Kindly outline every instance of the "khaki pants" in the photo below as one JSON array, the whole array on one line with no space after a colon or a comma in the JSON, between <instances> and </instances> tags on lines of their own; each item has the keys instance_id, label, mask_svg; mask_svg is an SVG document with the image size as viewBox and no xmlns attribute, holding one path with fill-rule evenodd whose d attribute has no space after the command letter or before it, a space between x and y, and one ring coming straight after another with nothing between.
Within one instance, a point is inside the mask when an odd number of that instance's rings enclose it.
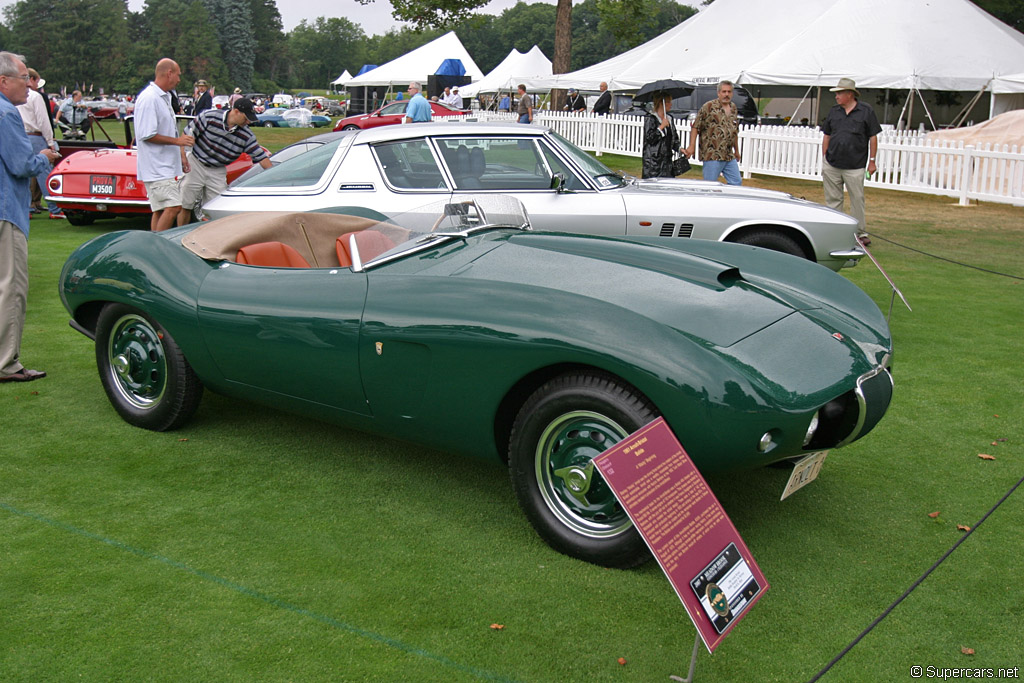
<instances>
[{"instance_id":1,"label":"khaki pants","mask_svg":"<svg viewBox=\"0 0 1024 683\"><path fill-rule=\"evenodd\" d=\"M0 375L10 375L18 372L24 368L19 360L20 346L25 320L28 285L27 240L25 234L15 225L7 221L0 221Z\"/></svg>"},{"instance_id":2,"label":"khaki pants","mask_svg":"<svg viewBox=\"0 0 1024 683\"><path fill-rule=\"evenodd\" d=\"M841 169L833 167L823 160L823 186L826 206L843 212L844 198L843 194L844 186L849 195L850 201L850 209L849 214L859 221L859 231L866 231L865 212L865 197L864 193L865 169Z\"/></svg>"},{"instance_id":3,"label":"khaki pants","mask_svg":"<svg viewBox=\"0 0 1024 683\"><path fill-rule=\"evenodd\" d=\"M199 219L202 215L201 209L204 205L221 194L227 189L226 172L226 166L214 167L207 166L200 162L189 151L188 160L190 171L183 178L181 182L181 198L183 210L192 210Z\"/></svg>"}]
</instances>

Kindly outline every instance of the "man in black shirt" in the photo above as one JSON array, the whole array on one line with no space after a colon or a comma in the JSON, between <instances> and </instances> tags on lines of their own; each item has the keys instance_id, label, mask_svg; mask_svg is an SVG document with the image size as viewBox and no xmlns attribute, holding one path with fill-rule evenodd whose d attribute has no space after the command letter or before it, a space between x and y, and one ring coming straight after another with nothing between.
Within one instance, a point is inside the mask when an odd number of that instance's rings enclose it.
<instances>
[{"instance_id":1,"label":"man in black shirt","mask_svg":"<svg viewBox=\"0 0 1024 683\"><path fill-rule=\"evenodd\" d=\"M609 113L611 102L611 94L607 89L607 82L601 82L599 86L601 93L593 108L593 113L599 115L606 115Z\"/></svg>"},{"instance_id":2,"label":"man in black shirt","mask_svg":"<svg viewBox=\"0 0 1024 683\"><path fill-rule=\"evenodd\" d=\"M569 88L567 100L564 110L572 112L586 112L586 104L584 98L573 88Z\"/></svg>"},{"instance_id":3,"label":"man in black shirt","mask_svg":"<svg viewBox=\"0 0 1024 683\"><path fill-rule=\"evenodd\" d=\"M860 233L866 233L864 189L865 173L872 174L876 172L877 134L882 131L873 109L867 104L858 102L859 93L852 79L844 78L831 91L835 93L836 105L829 112L822 127L824 135L822 149L824 160L822 173L825 202L830 208L842 211L844 185L850 196L850 214L858 220Z\"/></svg>"}]
</instances>

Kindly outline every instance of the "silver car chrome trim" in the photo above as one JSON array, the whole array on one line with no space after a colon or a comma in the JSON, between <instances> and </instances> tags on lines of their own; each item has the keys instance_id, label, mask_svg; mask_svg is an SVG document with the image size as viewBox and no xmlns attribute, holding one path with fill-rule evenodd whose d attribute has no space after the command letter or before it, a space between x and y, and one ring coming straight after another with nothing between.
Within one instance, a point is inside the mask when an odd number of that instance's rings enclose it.
<instances>
[{"instance_id":1,"label":"silver car chrome trim","mask_svg":"<svg viewBox=\"0 0 1024 683\"><path fill-rule=\"evenodd\" d=\"M351 267L353 272L363 272L363 266L358 247L355 232L349 236L349 247L352 263Z\"/></svg>"},{"instance_id":2,"label":"silver car chrome trim","mask_svg":"<svg viewBox=\"0 0 1024 683\"><path fill-rule=\"evenodd\" d=\"M43 199L57 203L98 204L108 204L118 206L141 206L150 207L149 200L126 200L102 198L80 198L64 196L47 196Z\"/></svg>"},{"instance_id":3,"label":"silver car chrome trim","mask_svg":"<svg viewBox=\"0 0 1024 683\"><path fill-rule=\"evenodd\" d=\"M852 249L850 250L841 250L833 251L829 253L830 258L842 260L858 260L862 258L867 254L864 251L856 249Z\"/></svg>"},{"instance_id":4,"label":"silver car chrome trim","mask_svg":"<svg viewBox=\"0 0 1024 683\"><path fill-rule=\"evenodd\" d=\"M891 355L887 354L879 365L870 371L858 377L856 384L855 393L858 404L858 417L856 425L847 438L834 447L839 448L845 446L859 436L863 428L866 417L866 398L863 392L862 386L864 382L875 377L879 374L884 372L888 376L890 383L894 388L894 383L891 375L887 369Z\"/></svg>"}]
</instances>

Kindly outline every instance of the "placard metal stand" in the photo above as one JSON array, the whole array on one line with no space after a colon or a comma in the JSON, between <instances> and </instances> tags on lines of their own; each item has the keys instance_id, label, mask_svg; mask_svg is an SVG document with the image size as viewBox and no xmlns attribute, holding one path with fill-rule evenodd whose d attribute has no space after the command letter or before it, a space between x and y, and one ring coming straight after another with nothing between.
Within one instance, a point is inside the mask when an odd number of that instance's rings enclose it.
<instances>
[{"instance_id":1,"label":"placard metal stand","mask_svg":"<svg viewBox=\"0 0 1024 683\"><path fill-rule=\"evenodd\" d=\"M669 679L683 683L693 683L695 667L701 642L699 631L695 636L695 642L694 646L688 674L686 678L682 678L675 675L670 675Z\"/></svg>"}]
</instances>

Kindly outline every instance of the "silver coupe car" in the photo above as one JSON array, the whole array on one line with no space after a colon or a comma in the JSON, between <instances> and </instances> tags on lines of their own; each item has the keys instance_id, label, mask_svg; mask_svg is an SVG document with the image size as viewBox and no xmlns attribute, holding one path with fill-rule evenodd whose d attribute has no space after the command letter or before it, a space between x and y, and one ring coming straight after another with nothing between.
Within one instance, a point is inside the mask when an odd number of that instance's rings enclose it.
<instances>
[{"instance_id":1,"label":"silver coupe car","mask_svg":"<svg viewBox=\"0 0 1024 683\"><path fill-rule=\"evenodd\" d=\"M497 193L515 196L527 207L534 229L593 234L709 239L758 246L807 258L834 270L855 264L864 254L856 238L857 223L851 217L818 204L775 191L687 179L639 179L614 172L552 130L543 127L508 124L443 122L401 125L353 131L254 176L234 182L226 192L203 208L213 218L248 211L318 211L365 207L389 216L459 193Z\"/></svg>"}]
</instances>

